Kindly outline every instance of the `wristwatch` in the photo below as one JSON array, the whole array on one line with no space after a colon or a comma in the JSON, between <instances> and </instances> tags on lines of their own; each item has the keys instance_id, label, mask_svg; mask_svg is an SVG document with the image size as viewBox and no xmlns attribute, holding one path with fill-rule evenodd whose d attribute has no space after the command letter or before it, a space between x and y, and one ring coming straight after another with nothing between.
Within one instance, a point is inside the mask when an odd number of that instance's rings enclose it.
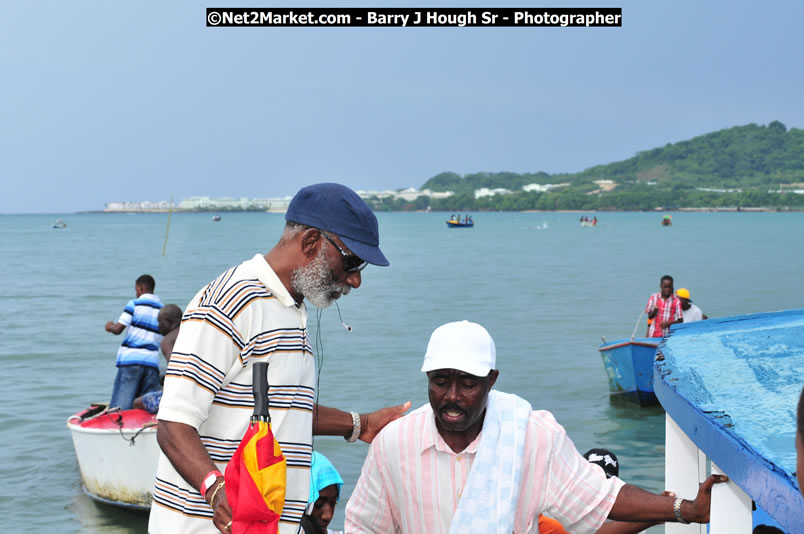
<instances>
[{"instance_id":1,"label":"wristwatch","mask_svg":"<svg viewBox=\"0 0 804 534\"><path fill-rule=\"evenodd\" d=\"M677 521L682 524L689 524L689 522L684 519L681 513L681 504L684 499L678 498L674 501L673 511Z\"/></svg>"},{"instance_id":2,"label":"wristwatch","mask_svg":"<svg viewBox=\"0 0 804 534\"><path fill-rule=\"evenodd\" d=\"M361 423L359 414L356 412L350 412L352 419L353 425L352 434L348 437L343 437L347 442L352 443L356 441L359 437L361 432Z\"/></svg>"}]
</instances>

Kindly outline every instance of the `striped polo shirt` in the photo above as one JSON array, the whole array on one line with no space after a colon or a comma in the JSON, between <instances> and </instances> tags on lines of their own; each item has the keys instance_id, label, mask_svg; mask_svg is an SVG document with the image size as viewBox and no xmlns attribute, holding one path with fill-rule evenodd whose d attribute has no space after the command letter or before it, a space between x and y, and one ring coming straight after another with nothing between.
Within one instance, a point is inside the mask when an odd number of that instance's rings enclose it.
<instances>
[{"instance_id":1,"label":"striped polo shirt","mask_svg":"<svg viewBox=\"0 0 804 534\"><path fill-rule=\"evenodd\" d=\"M304 304L297 305L262 255L256 257L228 270L201 290L187 306L168 367L158 419L183 423L196 428L207 451L222 473L248 427L254 404L252 389L252 362L268 361L269 405L273 432L287 460L286 498L280 521L279 533L295 533L306 506L309 494L313 411L315 391L315 364L306 326L307 314ZM184 481L164 454L160 452L149 524L149 533L218 532L212 522L213 512L198 491Z\"/></svg>"},{"instance_id":2,"label":"striped polo shirt","mask_svg":"<svg viewBox=\"0 0 804 534\"><path fill-rule=\"evenodd\" d=\"M159 331L157 316L163 305L157 295L146 293L128 302L118 322L127 326L123 341L117 352L116 366L142 365L159 368L159 347L162 337Z\"/></svg>"}]
</instances>

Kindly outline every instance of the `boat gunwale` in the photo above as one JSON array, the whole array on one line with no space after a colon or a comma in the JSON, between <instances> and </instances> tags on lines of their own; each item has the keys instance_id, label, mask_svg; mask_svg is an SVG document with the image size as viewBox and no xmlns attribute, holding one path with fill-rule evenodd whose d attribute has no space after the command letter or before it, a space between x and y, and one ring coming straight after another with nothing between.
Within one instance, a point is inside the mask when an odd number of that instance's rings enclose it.
<instances>
[{"instance_id":1,"label":"boat gunwale","mask_svg":"<svg viewBox=\"0 0 804 534\"><path fill-rule=\"evenodd\" d=\"M103 428L103 429L87 427L82 427L73 423L68 421L66 425L71 432L86 434L112 434L117 435L121 434L128 435L140 434L138 435L156 433L157 429L157 424L135 428Z\"/></svg>"},{"instance_id":2,"label":"boat gunwale","mask_svg":"<svg viewBox=\"0 0 804 534\"><path fill-rule=\"evenodd\" d=\"M627 340L623 341L615 341L611 343L602 345L597 349L602 352L614 349L631 345L652 348L657 349L659 345L659 340L655 344L651 343L643 342L631 340Z\"/></svg>"},{"instance_id":3,"label":"boat gunwale","mask_svg":"<svg viewBox=\"0 0 804 534\"><path fill-rule=\"evenodd\" d=\"M672 337L661 342L660 349L665 351L666 358L654 364L654 391L665 411L689 438L736 484L753 500L787 531L795 532L801 525L800 518L804 516L804 502L793 478L782 468L760 454L743 436L732 431L720 423L715 412L703 410L676 388L681 371L675 368L672 348L666 346ZM785 318L792 315L801 315L804 310L787 310L783 311L740 315L687 324L674 325L673 332L677 331L683 336L702 328L710 330L720 324L733 328L734 324L748 320L778 318Z\"/></svg>"}]
</instances>

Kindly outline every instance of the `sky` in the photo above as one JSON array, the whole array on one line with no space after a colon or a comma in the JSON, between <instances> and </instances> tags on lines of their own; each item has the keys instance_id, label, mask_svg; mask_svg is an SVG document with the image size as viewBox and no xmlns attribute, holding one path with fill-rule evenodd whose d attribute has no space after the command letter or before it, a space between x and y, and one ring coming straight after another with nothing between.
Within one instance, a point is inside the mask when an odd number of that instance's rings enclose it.
<instances>
[{"instance_id":1,"label":"sky","mask_svg":"<svg viewBox=\"0 0 804 534\"><path fill-rule=\"evenodd\" d=\"M789 127L804 128L804 2L687 1L551 2L505 2L506 7L622 7L624 24L618 28L349 28L205 27L206 7L337 7L340 3L196 2L115 2L4 2L0 39L0 213L59 213L103 209L105 202L179 199L198 195L214 197L284 197L313 182L338 181L355 189L374 190L419 187L439 172L577 172L594 165L627 159L642 151L733 126L779 120ZM353 0L351 7L499 7L490 1L394 2Z\"/></svg>"}]
</instances>

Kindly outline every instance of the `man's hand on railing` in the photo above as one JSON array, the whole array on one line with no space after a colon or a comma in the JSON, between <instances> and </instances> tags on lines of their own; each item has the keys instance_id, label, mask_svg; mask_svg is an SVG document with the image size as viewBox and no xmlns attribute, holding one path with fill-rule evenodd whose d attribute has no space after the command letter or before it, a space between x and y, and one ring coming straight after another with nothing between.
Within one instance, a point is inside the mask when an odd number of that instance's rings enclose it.
<instances>
[{"instance_id":1,"label":"man's hand on railing","mask_svg":"<svg viewBox=\"0 0 804 534\"><path fill-rule=\"evenodd\" d=\"M711 491L714 484L729 481L725 475L712 475L699 485L698 493L694 501L685 500L675 497L671 491L666 491L661 495L649 492L630 484L625 484L621 489L609 514L609 519L617 521L644 522L650 522L654 523L679 521L685 522L708 523L710 517Z\"/></svg>"},{"instance_id":2,"label":"man's hand on railing","mask_svg":"<svg viewBox=\"0 0 804 534\"><path fill-rule=\"evenodd\" d=\"M711 494L712 488L714 484L728 482L728 477L724 475L710 475L704 482L699 485L699 489L696 497L694 501L683 500L681 504L681 514L684 520L688 522L703 523L708 523L710 520Z\"/></svg>"}]
</instances>

